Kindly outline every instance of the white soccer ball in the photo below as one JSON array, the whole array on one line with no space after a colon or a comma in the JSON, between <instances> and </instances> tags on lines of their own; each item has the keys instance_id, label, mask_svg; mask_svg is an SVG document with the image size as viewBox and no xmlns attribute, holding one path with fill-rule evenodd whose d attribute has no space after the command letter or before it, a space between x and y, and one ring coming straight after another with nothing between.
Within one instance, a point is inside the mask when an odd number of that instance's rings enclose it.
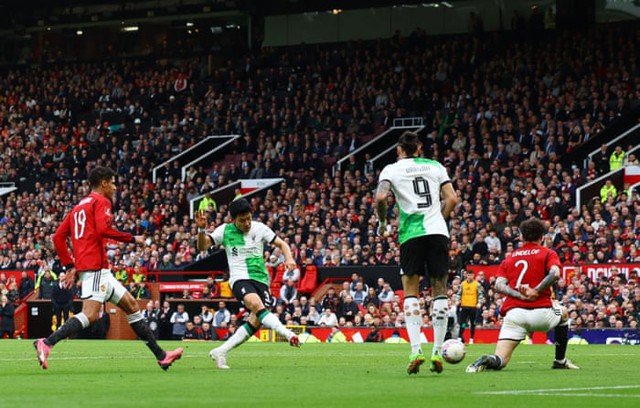
<instances>
[{"instance_id":1,"label":"white soccer ball","mask_svg":"<svg viewBox=\"0 0 640 408\"><path fill-rule=\"evenodd\" d=\"M466 354L466 348L464 344L460 341L456 339L449 339L443 343L441 354L445 361L451 364L456 364L462 361Z\"/></svg>"}]
</instances>

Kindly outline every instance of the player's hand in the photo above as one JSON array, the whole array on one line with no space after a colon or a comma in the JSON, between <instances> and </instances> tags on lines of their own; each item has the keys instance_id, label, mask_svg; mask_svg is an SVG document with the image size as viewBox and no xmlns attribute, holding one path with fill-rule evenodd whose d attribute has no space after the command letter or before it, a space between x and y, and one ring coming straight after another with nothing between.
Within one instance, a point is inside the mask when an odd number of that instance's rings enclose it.
<instances>
[{"instance_id":1,"label":"player's hand","mask_svg":"<svg viewBox=\"0 0 640 408\"><path fill-rule=\"evenodd\" d=\"M293 271L297 266L294 260L292 259L286 259L284 263L285 267L288 271Z\"/></svg>"},{"instance_id":2,"label":"player's hand","mask_svg":"<svg viewBox=\"0 0 640 408\"><path fill-rule=\"evenodd\" d=\"M386 226L387 226L386 221L387 220L380 220L378 224L378 226L376 232L377 235L382 237L386 237L389 235Z\"/></svg>"},{"instance_id":3,"label":"player's hand","mask_svg":"<svg viewBox=\"0 0 640 408\"><path fill-rule=\"evenodd\" d=\"M135 236L134 237L134 242L139 245L145 245L145 237L142 235L137 235Z\"/></svg>"},{"instance_id":4,"label":"player's hand","mask_svg":"<svg viewBox=\"0 0 640 408\"><path fill-rule=\"evenodd\" d=\"M65 276L63 277L62 284L63 288L68 289L72 288L75 284L76 278L77 278L77 274L75 268L71 268L65 271Z\"/></svg>"},{"instance_id":5,"label":"player's hand","mask_svg":"<svg viewBox=\"0 0 640 408\"><path fill-rule=\"evenodd\" d=\"M528 301L532 301L536 299L538 296L538 291L532 288L531 289L529 285L521 285L518 289L521 294L522 295L524 300Z\"/></svg>"},{"instance_id":6,"label":"player's hand","mask_svg":"<svg viewBox=\"0 0 640 408\"><path fill-rule=\"evenodd\" d=\"M195 221L198 228L206 228L207 224L207 212L204 210L199 210L195 212Z\"/></svg>"}]
</instances>

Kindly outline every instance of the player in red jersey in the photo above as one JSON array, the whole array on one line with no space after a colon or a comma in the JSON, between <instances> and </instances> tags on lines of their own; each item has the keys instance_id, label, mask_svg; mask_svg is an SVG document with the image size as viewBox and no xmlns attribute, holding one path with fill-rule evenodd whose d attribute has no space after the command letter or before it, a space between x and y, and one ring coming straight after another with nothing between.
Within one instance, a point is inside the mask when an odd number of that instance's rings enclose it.
<instances>
[{"instance_id":1,"label":"player in red jersey","mask_svg":"<svg viewBox=\"0 0 640 408\"><path fill-rule=\"evenodd\" d=\"M550 287L560 278L560 260L555 251L540 245L546 229L545 224L537 218L532 218L521 223L520 227L525 243L500 264L495 285L495 291L507 295L500 312L504 317L495 353L491 355L483 355L466 368L467 372L474 373L489 369L500 370L508 364L514 350L530 332L547 332L553 328L556 342L555 359L552 365L553 369L577 369L579 368L565 357L568 339L568 313L564 306L552 303Z\"/></svg>"},{"instance_id":2,"label":"player in red jersey","mask_svg":"<svg viewBox=\"0 0 640 408\"><path fill-rule=\"evenodd\" d=\"M68 288L75 283L77 276L81 281L81 298L83 302L82 312L77 314L46 339L39 339L34 342L40 364L44 370L48 367L47 359L51 349L57 342L72 335L96 322L102 305L108 301L116 305L126 313L130 325L139 338L143 340L156 357L162 369L167 370L173 362L182 356L182 348L167 353L158 345L147 323L141 313L137 302L121 283L115 279L109 268L105 245L106 240L111 239L121 242L143 244L145 238L116 230L112 226L113 217L112 210L113 195L116 189L115 178L116 173L110 168L98 166L90 172L88 179L93 191L79 202L64 219L53 236L54 246L67 273L62 284ZM67 238L70 238L75 261L67 246Z\"/></svg>"}]
</instances>

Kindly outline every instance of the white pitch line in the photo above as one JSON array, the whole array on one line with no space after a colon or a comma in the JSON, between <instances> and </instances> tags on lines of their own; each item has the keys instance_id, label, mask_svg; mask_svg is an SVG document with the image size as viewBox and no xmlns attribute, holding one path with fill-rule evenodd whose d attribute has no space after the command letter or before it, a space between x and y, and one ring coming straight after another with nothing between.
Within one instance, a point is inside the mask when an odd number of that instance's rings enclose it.
<instances>
[{"instance_id":1,"label":"white pitch line","mask_svg":"<svg viewBox=\"0 0 640 408\"><path fill-rule=\"evenodd\" d=\"M78 360L129 360L133 358L138 358L143 356L139 355L129 355L125 356L122 355L118 356L87 356L65 357L63 356L59 357L55 357L48 359L51 361ZM31 361L37 361L37 358L33 357L34 358L0 358L0 362L8 362ZM207 354L199 355L185 355L183 354L182 358L186 358L205 357Z\"/></svg>"},{"instance_id":2,"label":"white pitch line","mask_svg":"<svg viewBox=\"0 0 640 408\"><path fill-rule=\"evenodd\" d=\"M605 390L624 389L636 389L640 388L640 385L622 385L620 386L611 386L591 387L569 388L538 389L530 390L515 390L495 391L491 391L479 392L476 394L489 395L509 395L532 394L537 394L548 395L550 394L571 391ZM600 394L584 394L587 395L602 395ZM561 395L567 395L566 393Z\"/></svg>"}]
</instances>

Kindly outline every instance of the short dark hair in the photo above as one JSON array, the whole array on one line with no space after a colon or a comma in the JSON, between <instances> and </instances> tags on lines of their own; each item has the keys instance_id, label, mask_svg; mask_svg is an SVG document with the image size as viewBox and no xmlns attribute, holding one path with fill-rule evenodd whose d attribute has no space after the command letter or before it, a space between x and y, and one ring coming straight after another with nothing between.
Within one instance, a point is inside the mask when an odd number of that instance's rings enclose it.
<instances>
[{"instance_id":1,"label":"short dark hair","mask_svg":"<svg viewBox=\"0 0 640 408\"><path fill-rule=\"evenodd\" d=\"M535 242L541 240L546 231L546 227L543 221L537 218L533 217L522 222L519 227L524 238L525 242Z\"/></svg>"},{"instance_id":2,"label":"short dark hair","mask_svg":"<svg viewBox=\"0 0 640 408\"><path fill-rule=\"evenodd\" d=\"M418 133L407 131L405 131L400 137L398 141L398 145L402 148L405 153L410 156L415 155L418 149L422 144L419 139Z\"/></svg>"},{"instance_id":3,"label":"short dark hair","mask_svg":"<svg viewBox=\"0 0 640 408\"><path fill-rule=\"evenodd\" d=\"M89 183L92 188L96 188L100 186L101 182L105 180L110 181L116 176L116 172L112 169L108 167L102 166L97 166L93 168L89 174L88 179Z\"/></svg>"},{"instance_id":4,"label":"short dark hair","mask_svg":"<svg viewBox=\"0 0 640 408\"><path fill-rule=\"evenodd\" d=\"M247 199L243 198L239 198L231 202L229 206L229 211L234 220L238 215L248 213L252 213L253 209L251 205Z\"/></svg>"}]
</instances>

